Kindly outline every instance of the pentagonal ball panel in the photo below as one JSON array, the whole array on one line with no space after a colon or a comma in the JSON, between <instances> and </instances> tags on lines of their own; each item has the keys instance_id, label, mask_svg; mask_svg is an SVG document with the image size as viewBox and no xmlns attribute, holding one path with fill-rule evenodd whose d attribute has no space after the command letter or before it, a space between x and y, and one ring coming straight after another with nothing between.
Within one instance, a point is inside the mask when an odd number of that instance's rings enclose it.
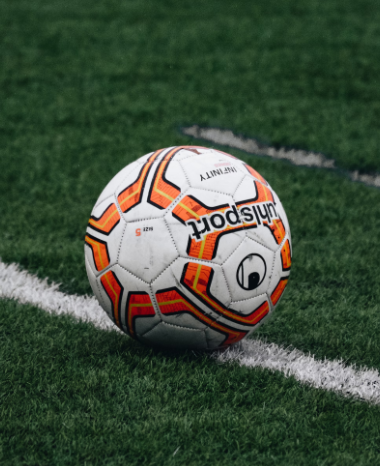
<instances>
[{"instance_id":1,"label":"pentagonal ball panel","mask_svg":"<svg viewBox=\"0 0 380 466\"><path fill-rule=\"evenodd\" d=\"M243 242L222 266L227 280L230 293L233 301L238 301L252 298L264 293L266 293L271 279L274 257L274 255L272 251L247 237Z\"/></svg>"}]
</instances>

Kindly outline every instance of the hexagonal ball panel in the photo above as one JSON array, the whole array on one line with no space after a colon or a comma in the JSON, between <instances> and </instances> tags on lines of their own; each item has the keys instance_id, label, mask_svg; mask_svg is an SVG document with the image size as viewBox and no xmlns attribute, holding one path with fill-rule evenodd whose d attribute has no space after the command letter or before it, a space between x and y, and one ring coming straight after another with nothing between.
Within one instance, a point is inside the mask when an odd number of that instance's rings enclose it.
<instances>
[{"instance_id":1,"label":"hexagonal ball panel","mask_svg":"<svg viewBox=\"0 0 380 466\"><path fill-rule=\"evenodd\" d=\"M144 335L141 340L151 345L167 348L190 349L199 349L197 350L207 349L207 343L205 334L203 330L199 330L177 327L176 325L172 325L165 322L161 322L149 332Z\"/></svg>"},{"instance_id":2,"label":"hexagonal ball panel","mask_svg":"<svg viewBox=\"0 0 380 466\"><path fill-rule=\"evenodd\" d=\"M212 261L220 264L224 262L240 244L246 236L242 224L231 196L211 191L190 188L166 215L165 219L169 227L178 250L182 257ZM227 219L231 220L232 224L229 224Z\"/></svg>"},{"instance_id":3,"label":"hexagonal ball panel","mask_svg":"<svg viewBox=\"0 0 380 466\"><path fill-rule=\"evenodd\" d=\"M212 277L210 265L203 263L195 263L179 258L167 269L155 279L151 285L152 292L155 296L158 308L160 312L162 320L170 324L182 327L201 330L207 328L213 321L217 320L220 316L210 304L212 302L209 298L217 297L218 303L226 307L230 303L230 298L224 276L221 267L214 265L212 269ZM197 282L194 283L195 274Z\"/></svg>"},{"instance_id":4,"label":"hexagonal ball panel","mask_svg":"<svg viewBox=\"0 0 380 466\"><path fill-rule=\"evenodd\" d=\"M279 249L275 253L275 259L271 281L269 285L267 293L270 298L270 301L273 308L277 306L284 292L289 278L291 267L292 258L291 254L291 242L290 237L286 236Z\"/></svg>"},{"instance_id":5,"label":"hexagonal ball panel","mask_svg":"<svg viewBox=\"0 0 380 466\"><path fill-rule=\"evenodd\" d=\"M231 302L229 308L245 316L249 315L255 311L255 318L257 319L257 323L249 329L249 333L256 331L263 323L267 321L271 313L271 308L269 300L266 293L258 296L254 298Z\"/></svg>"},{"instance_id":6,"label":"hexagonal ball panel","mask_svg":"<svg viewBox=\"0 0 380 466\"><path fill-rule=\"evenodd\" d=\"M175 157L175 148L168 148L161 151L157 151L144 163L139 165L139 170L132 173L127 177L123 181L118 187L116 191L116 196L118 204L126 221L133 221L145 218L158 218L163 216L166 210L189 186L184 172L179 162L175 161L172 157Z\"/></svg>"},{"instance_id":7,"label":"hexagonal ball panel","mask_svg":"<svg viewBox=\"0 0 380 466\"><path fill-rule=\"evenodd\" d=\"M99 284L93 271L93 269L88 260L87 256L85 256L85 265L87 274L91 288L94 294L98 300L101 306L109 316L110 317L107 307L103 301L101 290L99 290Z\"/></svg>"},{"instance_id":8,"label":"hexagonal ball panel","mask_svg":"<svg viewBox=\"0 0 380 466\"><path fill-rule=\"evenodd\" d=\"M233 194L246 172L240 161L222 153L214 150L210 150L198 155L196 154L192 157L184 159L180 162L192 187L202 189L225 193L228 194Z\"/></svg>"},{"instance_id":9,"label":"hexagonal ball panel","mask_svg":"<svg viewBox=\"0 0 380 466\"><path fill-rule=\"evenodd\" d=\"M114 195L117 189L124 179L130 175L138 171L138 168L141 164L141 159L139 159L126 166L115 175L109 182L103 190L98 199L96 203L96 206L101 202L109 198Z\"/></svg>"},{"instance_id":10,"label":"hexagonal ball panel","mask_svg":"<svg viewBox=\"0 0 380 466\"><path fill-rule=\"evenodd\" d=\"M180 281L183 268L183 262L173 269L173 264L157 277L152 283L151 288L156 300L158 308L160 312L161 318L164 322L180 327L200 330L204 330L207 326L205 322L198 318L196 314L191 312L193 303L193 297ZM206 314L210 311L206 308Z\"/></svg>"},{"instance_id":11,"label":"hexagonal ball panel","mask_svg":"<svg viewBox=\"0 0 380 466\"><path fill-rule=\"evenodd\" d=\"M115 265L96 278L96 283L92 287L94 292L102 307L114 323L117 322L122 326L125 321L126 304L129 290L138 293L149 293L149 286L131 274L127 273L122 268L117 265ZM127 327L122 327L125 332Z\"/></svg>"},{"instance_id":12,"label":"hexagonal ball panel","mask_svg":"<svg viewBox=\"0 0 380 466\"><path fill-rule=\"evenodd\" d=\"M93 272L96 276L100 274L109 267L116 263L121 239L125 228L125 223L111 198L104 201L94 207L86 232L85 239L85 256Z\"/></svg>"},{"instance_id":13,"label":"hexagonal ball panel","mask_svg":"<svg viewBox=\"0 0 380 466\"><path fill-rule=\"evenodd\" d=\"M176 153L175 158L176 161L180 161L195 156L193 155L198 155L207 153L211 149L199 146L184 146L181 150Z\"/></svg>"},{"instance_id":14,"label":"hexagonal ball panel","mask_svg":"<svg viewBox=\"0 0 380 466\"><path fill-rule=\"evenodd\" d=\"M208 349L215 349L217 348L224 343L226 339L226 335L211 328L209 328L205 330L205 334L207 342Z\"/></svg>"},{"instance_id":15,"label":"hexagonal ball panel","mask_svg":"<svg viewBox=\"0 0 380 466\"><path fill-rule=\"evenodd\" d=\"M275 205L273 193L269 188L250 176L246 176L234 194L233 198L247 227L247 236L266 246L274 251L278 249L279 245L278 241L282 241L285 230L281 225L281 221L277 207L281 205L278 201Z\"/></svg>"},{"instance_id":16,"label":"hexagonal ball panel","mask_svg":"<svg viewBox=\"0 0 380 466\"><path fill-rule=\"evenodd\" d=\"M275 192L273 192L275 201L276 209L280 218L281 218L284 224L287 234L291 239L291 235L289 223L285 210L279 198Z\"/></svg>"},{"instance_id":17,"label":"hexagonal ball panel","mask_svg":"<svg viewBox=\"0 0 380 466\"><path fill-rule=\"evenodd\" d=\"M165 223L164 219L149 219L129 223L127 224L124 235L122 239L118 259L118 263L127 270L148 283L149 283L161 273L178 257L178 253L169 231Z\"/></svg>"},{"instance_id":18,"label":"hexagonal ball panel","mask_svg":"<svg viewBox=\"0 0 380 466\"><path fill-rule=\"evenodd\" d=\"M181 289L185 291L191 298L194 302L198 300L200 306L201 306L210 313L214 313L216 319L219 315L213 312L213 308L209 301L203 297L207 289L208 295L217 299L223 306L227 307L230 305L231 299L224 273L222 267L216 264L199 261L193 261L179 258L171 265L171 269L175 278L177 286L181 285Z\"/></svg>"},{"instance_id":19,"label":"hexagonal ball panel","mask_svg":"<svg viewBox=\"0 0 380 466\"><path fill-rule=\"evenodd\" d=\"M161 320L154 305L154 300L149 285L144 282L117 264L112 270L116 275L123 289L123 294L120 306L121 312L120 317L123 330L133 337L138 338L156 326ZM139 297L143 298L140 303ZM138 304L142 304L141 308Z\"/></svg>"},{"instance_id":20,"label":"hexagonal ball panel","mask_svg":"<svg viewBox=\"0 0 380 466\"><path fill-rule=\"evenodd\" d=\"M243 300L236 301L232 301L229 307L229 308L234 310L242 315L248 315L253 311L263 304L268 299L266 293L264 293L260 295L253 298L251 298Z\"/></svg>"}]
</instances>

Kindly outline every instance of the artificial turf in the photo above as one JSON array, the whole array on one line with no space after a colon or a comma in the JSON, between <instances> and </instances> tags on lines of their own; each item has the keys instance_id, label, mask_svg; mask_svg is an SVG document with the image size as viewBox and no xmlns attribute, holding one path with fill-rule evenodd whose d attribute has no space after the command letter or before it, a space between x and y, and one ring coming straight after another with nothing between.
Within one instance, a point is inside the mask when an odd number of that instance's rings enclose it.
<instances>
[{"instance_id":1,"label":"artificial turf","mask_svg":"<svg viewBox=\"0 0 380 466\"><path fill-rule=\"evenodd\" d=\"M6 301L0 301L1 373L0 460L2 465L70 465L74 464L127 465L231 465L350 465L375 464L380 460L379 442L379 410L359 401L348 401L334 394L301 386L292 378L286 379L280 374L258 369L254 370L233 365L218 365L206 355L154 351L114 332L101 331L87 324L77 324L67 317L52 317L35 308Z\"/></svg>"},{"instance_id":2,"label":"artificial turf","mask_svg":"<svg viewBox=\"0 0 380 466\"><path fill-rule=\"evenodd\" d=\"M83 261L83 237L91 209L102 188L123 166L147 152L168 145L195 143L178 129L192 124L225 127L275 145L287 145L326 153L341 169L380 173L380 89L378 85L380 41L380 7L376 1L271 1L143 1L0 0L0 257L62 284L62 291L83 294L90 292ZM0 461L4 464L200 464L373 464L380 459L379 409L303 386L278 374L232 366L219 366L204 356L163 353L145 349L123 337L73 323L69 318L54 318L30 307L0 300L1 343L1 438ZM353 183L335 171L302 168L229 150L255 167L273 186L288 213L293 239L293 269L287 291L274 317L257 335L284 345L291 345L320 357L337 358L380 369L379 265L380 190Z\"/></svg>"}]
</instances>

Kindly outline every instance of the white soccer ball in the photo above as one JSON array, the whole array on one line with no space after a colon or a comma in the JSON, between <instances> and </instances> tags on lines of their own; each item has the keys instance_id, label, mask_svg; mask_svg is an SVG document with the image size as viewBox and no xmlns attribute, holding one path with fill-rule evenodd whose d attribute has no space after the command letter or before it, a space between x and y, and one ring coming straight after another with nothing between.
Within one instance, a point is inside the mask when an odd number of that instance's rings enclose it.
<instances>
[{"instance_id":1,"label":"white soccer ball","mask_svg":"<svg viewBox=\"0 0 380 466\"><path fill-rule=\"evenodd\" d=\"M146 155L127 166L114 177L102 192L92 212L85 239L85 262L90 284L101 305L116 325L130 336L148 344L165 347L197 349L214 349L228 346L237 342L259 327L273 311L280 299L288 281L291 264L291 240L288 220L278 197L263 177L247 164L231 155L217 150L194 146L181 146L162 149Z\"/></svg>"}]
</instances>

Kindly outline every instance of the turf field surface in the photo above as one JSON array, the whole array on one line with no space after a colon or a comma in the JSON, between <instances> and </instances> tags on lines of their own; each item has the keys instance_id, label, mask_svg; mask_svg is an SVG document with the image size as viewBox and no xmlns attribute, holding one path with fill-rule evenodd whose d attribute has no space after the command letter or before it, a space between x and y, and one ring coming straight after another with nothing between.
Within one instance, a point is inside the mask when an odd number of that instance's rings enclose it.
<instances>
[{"instance_id":1,"label":"turf field surface","mask_svg":"<svg viewBox=\"0 0 380 466\"><path fill-rule=\"evenodd\" d=\"M343 169L365 173L380 172L379 87L380 7L375 1L279 2L163 2L43 0L0 0L0 101L0 256L5 263L15 262L38 276L61 283L61 292L85 294L90 292L83 262L83 237L92 206L103 187L123 166L149 151L174 144L195 143L178 130L191 125L226 128L275 146L289 146L325 154ZM0 303L1 374L0 461L4 465L39 464L264 464L346 465L375 464L380 460L379 408L305 386L276 372L217 364L205 356L167 353L146 349L122 336L74 322L69 316L53 317L34 307L3 299ZM378 250L380 191L352 182L337 173L293 166L287 163L249 156L236 150L228 150L254 166L272 184L287 212L292 230L294 266L286 294L272 321L256 336L286 347L291 345L322 360L343 358L346 362L380 370Z\"/></svg>"},{"instance_id":2,"label":"turf field surface","mask_svg":"<svg viewBox=\"0 0 380 466\"><path fill-rule=\"evenodd\" d=\"M361 402L347 401L334 394L305 387L291 378L287 379L280 374L258 369L254 370L236 365L218 365L207 356L198 356L191 353L174 354L149 350L116 333L100 331L88 325L75 323L68 317L52 317L31 306L21 306L13 302L1 301L1 324L8 332L3 336L2 357L6 362L2 379L13 386L13 392L3 393L4 406L0 422L3 435L2 464L126 464L200 464L206 462L212 464L275 464L320 464L323 457L326 464L368 464L378 459L378 409ZM22 333L17 354L11 335Z\"/></svg>"},{"instance_id":3,"label":"turf field surface","mask_svg":"<svg viewBox=\"0 0 380 466\"><path fill-rule=\"evenodd\" d=\"M314 356L308 355L294 348L284 348L274 343L269 343L261 339L247 339L222 351L208 352L209 356L219 363L235 363L252 368L257 367L275 371L279 371L287 377L293 376L297 381L313 387L333 391L341 395L353 398L376 405L380 405L380 375L377 370L361 368L347 365L341 360L316 360ZM20 269L16 264L5 264L0 261L0 298L16 300L21 303L35 306L53 315L68 315L79 321L89 323L102 330L121 332L104 311L96 298L87 296L70 295L60 292L57 284L48 284L46 279L41 280L25 271Z\"/></svg>"}]
</instances>

